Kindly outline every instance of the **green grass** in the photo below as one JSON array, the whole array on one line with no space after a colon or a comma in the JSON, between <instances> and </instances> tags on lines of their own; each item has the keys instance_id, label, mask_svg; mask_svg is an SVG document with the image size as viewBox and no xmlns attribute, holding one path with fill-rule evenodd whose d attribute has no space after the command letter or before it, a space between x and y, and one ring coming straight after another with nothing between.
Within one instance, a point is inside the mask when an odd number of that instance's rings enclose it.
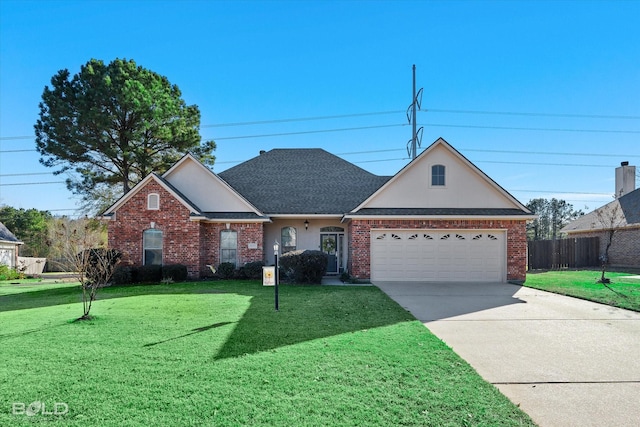
<instances>
[{"instance_id":1,"label":"green grass","mask_svg":"<svg viewBox=\"0 0 640 427\"><path fill-rule=\"evenodd\" d=\"M601 277L601 271L593 270L579 270L577 271L553 271L527 274L525 286L584 299L631 310L640 311L640 280L630 278L631 274L614 272L605 274L611 281L608 288L602 284L596 283Z\"/></svg>"},{"instance_id":2,"label":"green grass","mask_svg":"<svg viewBox=\"0 0 640 427\"><path fill-rule=\"evenodd\" d=\"M530 419L421 324L375 287L281 286L280 312L273 309L273 288L266 288L255 282L200 282L139 287L115 287L102 289L91 313L97 317L93 321L72 322L82 314L77 286L65 285L47 289L25 288L19 293L0 287L0 338L0 425L52 424L70 426L206 425L227 426L261 425L304 426L341 425L500 426L533 425ZM67 403L70 412L64 415L12 415L13 402L43 402L50 413L55 402Z\"/></svg>"}]
</instances>

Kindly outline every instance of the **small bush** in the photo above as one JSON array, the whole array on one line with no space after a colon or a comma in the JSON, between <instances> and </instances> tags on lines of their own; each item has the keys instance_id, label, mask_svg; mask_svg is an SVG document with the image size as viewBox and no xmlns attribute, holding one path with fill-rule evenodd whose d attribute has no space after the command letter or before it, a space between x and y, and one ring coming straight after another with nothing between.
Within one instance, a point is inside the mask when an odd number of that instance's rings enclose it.
<instances>
[{"instance_id":1,"label":"small bush","mask_svg":"<svg viewBox=\"0 0 640 427\"><path fill-rule=\"evenodd\" d=\"M251 262L247 263L241 268L242 274L244 278L252 280L258 280L262 279L262 275L263 271L262 268L265 264L261 261L257 261L255 262Z\"/></svg>"},{"instance_id":2,"label":"small bush","mask_svg":"<svg viewBox=\"0 0 640 427\"><path fill-rule=\"evenodd\" d=\"M141 283L151 283L160 282L162 279L162 266L158 265L146 265L138 268L138 274L137 281Z\"/></svg>"},{"instance_id":3,"label":"small bush","mask_svg":"<svg viewBox=\"0 0 640 427\"><path fill-rule=\"evenodd\" d=\"M184 281L188 278L188 271L186 266L181 264L175 264L171 265L167 265L163 266L162 271L162 275L163 279L171 279L175 282L179 282Z\"/></svg>"},{"instance_id":4,"label":"small bush","mask_svg":"<svg viewBox=\"0 0 640 427\"><path fill-rule=\"evenodd\" d=\"M216 272L219 277L223 279L231 279L234 277L236 270L236 266L232 263L226 262L218 265L217 270Z\"/></svg>"},{"instance_id":5,"label":"small bush","mask_svg":"<svg viewBox=\"0 0 640 427\"><path fill-rule=\"evenodd\" d=\"M24 274L20 272L5 265L0 265L0 280L13 280L17 279L24 278Z\"/></svg>"},{"instance_id":6,"label":"small bush","mask_svg":"<svg viewBox=\"0 0 640 427\"><path fill-rule=\"evenodd\" d=\"M294 251L286 253L280 257L280 264L281 274L287 279L295 283L308 284L320 284L322 279L326 272L328 260L327 254L321 251L315 250L307 250L303 251Z\"/></svg>"}]
</instances>

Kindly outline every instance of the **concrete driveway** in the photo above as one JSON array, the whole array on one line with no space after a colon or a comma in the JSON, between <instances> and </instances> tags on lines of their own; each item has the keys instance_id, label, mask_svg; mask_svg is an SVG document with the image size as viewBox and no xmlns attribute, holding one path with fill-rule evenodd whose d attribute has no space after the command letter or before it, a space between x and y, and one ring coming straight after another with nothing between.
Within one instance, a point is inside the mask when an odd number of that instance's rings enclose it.
<instances>
[{"instance_id":1,"label":"concrete driveway","mask_svg":"<svg viewBox=\"0 0 640 427\"><path fill-rule=\"evenodd\" d=\"M377 286L420 320L436 335L476 369L478 373L527 413L542 427L561 426L640 426L640 313L620 309L524 287L501 283L435 283L375 282Z\"/></svg>"}]
</instances>

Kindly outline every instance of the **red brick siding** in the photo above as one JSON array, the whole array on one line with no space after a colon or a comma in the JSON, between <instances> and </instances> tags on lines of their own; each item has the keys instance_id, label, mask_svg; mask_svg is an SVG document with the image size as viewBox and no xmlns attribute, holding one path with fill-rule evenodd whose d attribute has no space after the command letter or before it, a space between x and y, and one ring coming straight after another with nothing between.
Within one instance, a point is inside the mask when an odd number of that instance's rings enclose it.
<instances>
[{"instance_id":1,"label":"red brick siding","mask_svg":"<svg viewBox=\"0 0 640 427\"><path fill-rule=\"evenodd\" d=\"M349 270L354 277L361 278L370 278L370 229L375 228L416 229L499 229L507 231L507 280L514 281L524 281L526 277L526 220L386 220L377 219L373 220L352 220L349 224Z\"/></svg>"},{"instance_id":2,"label":"red brick siding","mask_svg":"<svg viewBox=\"0 0 640 427\"><path fill-rule=\"evenodd\" d=\"M612 266L640 268L640 228L619 230L614 234L609 252L610 264ZM585 233L571 233L569 237L573 238L592 237L600 237L600 254L604 254L609 238L608 232L587 232Z\"/></svg>"},{"instance_id":3,"label":"red brick siding","mask_svg":"<svg viewBox=\"0 0 640 427\"><path fill-rule=\"evenodd\" d=\"M142 265L143 259L142 234L144 230L151 228L151 222L155 222L155 228L163 231L163 264L182 264L187 266L189 277L194 278L206 275L209 271L207 264L219 265L219 241L220 231L226 228L225 224L190 221L190 211L154 180L149 183L117 210L115 220L108 221L109 247L123 251L125 264L136 266ZM262 224L231 224L231 229L238 231L238 257L239 265L252 261L260 261L263 257L263 237ZM147 195L156 192L160 197L160 210L147 210ZM259 249L248 249L248 242L257 242Z\"/></svg>"},{"instance_id":4,"label":"red brick siding","mask_svg":"<svg viewBox=\"0 0 640 427\"><path fill-rule=\"evenodd\" d=\"M260 223L230 223L229 229L238 232L238 243L237 256L238 266L241 266L248 262L263 261L263 225ZM210 270L207 265L217 266L220 262L220 235L221 231L226 229L226 223L203 223L202 227L200 247L201 257L201 276L207 276ZM249 249L249 243L257 243L257 249Z\"/></svg>"}]
</instances>

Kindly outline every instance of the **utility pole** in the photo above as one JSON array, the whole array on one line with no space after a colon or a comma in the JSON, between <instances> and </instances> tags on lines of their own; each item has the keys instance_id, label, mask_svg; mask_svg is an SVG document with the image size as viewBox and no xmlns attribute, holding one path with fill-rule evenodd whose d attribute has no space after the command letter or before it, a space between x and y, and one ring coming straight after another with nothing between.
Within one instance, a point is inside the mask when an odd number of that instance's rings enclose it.
<instances>
[{"instance_id":1,"label":"utility pole","mask_svg":"<svg viewBox=\"0 0 640 427\"><path fill-rule=\"evenodd\" d=\"M421 108L421 103L423 88L421 88L416 94L416 67L414 63L413 70L412 102L407 111L407 118L410 124L412 124L412 139L408 142L407 147L408 155L412 160L416 158L417 154L417 147L421 146L421 142L423 127L417 130L417 110Z\"/></svg>"}]
</instances>

